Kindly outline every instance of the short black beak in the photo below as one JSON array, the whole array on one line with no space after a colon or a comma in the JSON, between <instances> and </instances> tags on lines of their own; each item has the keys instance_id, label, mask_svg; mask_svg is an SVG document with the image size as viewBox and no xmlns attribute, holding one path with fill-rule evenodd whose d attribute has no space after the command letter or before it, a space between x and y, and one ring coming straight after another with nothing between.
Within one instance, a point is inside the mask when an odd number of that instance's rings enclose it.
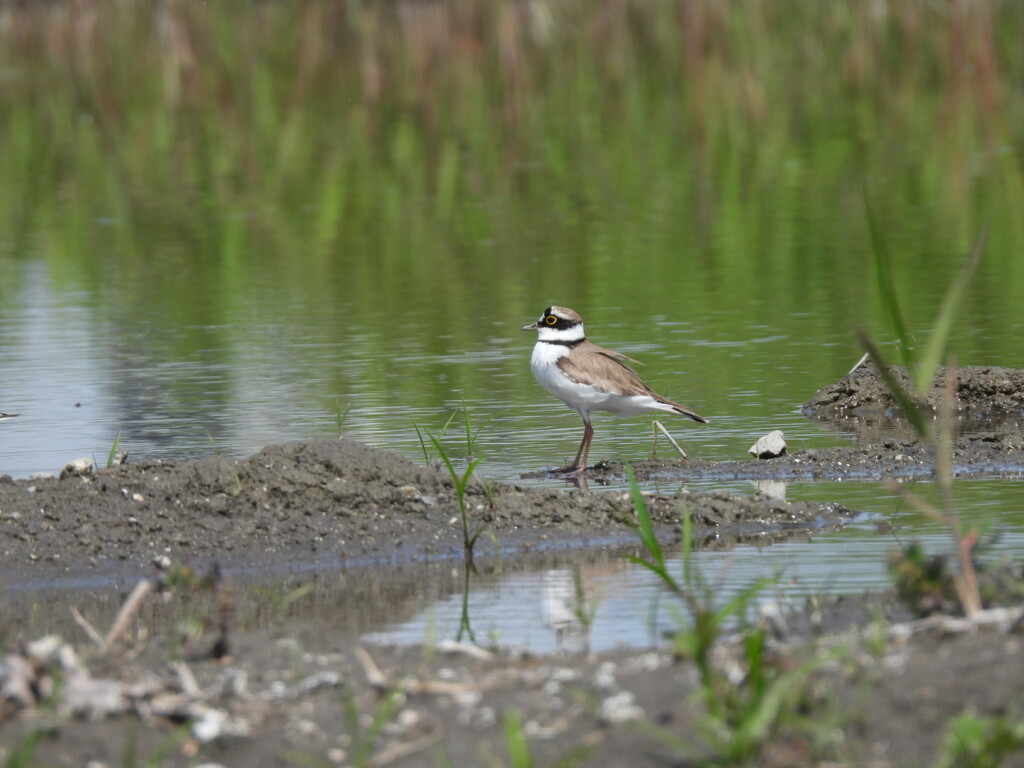
<instances>
[{"instance_id":1,"label":"short black beak","mask_svg":"<svg viewBox=\"0 0 1024 768\"><path fill-rule=\"evenodd\" d=\"M522 327L521 330L525 331L536 330L541 328L540 321L535 322L535 323L528 325Z\"/></svg>"}]
</instances>

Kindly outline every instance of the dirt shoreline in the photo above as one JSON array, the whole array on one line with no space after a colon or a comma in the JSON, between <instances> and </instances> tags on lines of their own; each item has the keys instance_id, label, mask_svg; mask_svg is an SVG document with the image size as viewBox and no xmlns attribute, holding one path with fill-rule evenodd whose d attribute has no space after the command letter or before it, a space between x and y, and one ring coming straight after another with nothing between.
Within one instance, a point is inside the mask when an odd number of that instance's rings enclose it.
<instances>
[{"instance_id":1,"label":"dirt shoreline","mask_svg":"<svg viewBox=\"0 0 1024 768\"><path fill-rule=\"evenodd\" d=\"M223 565L259 561L267 565L316 558L347 564L462 556L462 530L455 490L446 472L414 463L392 453L348 440L322 440L269 447L251 457L239 460L216 457L187 462L140 461L82 476L20 480L0 479L0 578L14 579L27 568L47 566L65 573L112 566L146 568L157 555L177 560L216 559ZM633 536L623 521L633 513L627 492L590 493L484 482L473 483L465 496L472 527L485 526L497 539L503 554L561 545L583 548L602 542L628 543ZM839 505L781 501L724 494L685 495L698 537L770 541L796 531L839 526L855 512ZM678 534L680 497L652 494L646 497L652 519L667 538Z\"/></svg>"},{"instance_id":2,"label":"dirt shoreline","mask_svg":"<svg viewBox=\"0 0 1024 768\"><path fill-rule=\"evenodd\" d=\"M342 562L443 557L461 552L461 526L454 487L447 473L350 440L323 440L268 447L245 460L214 457L184 462L142 461L83 475L23 480L0 476L0 578L14 579L31 563L65 572L102 565L147 567L155 555L179 559L211 558L284 562L300 558L335 558ZM857 446L798 451L774 459L737 461L667 460L636 462L633 467L642 479L879 479L929 476L935 462L930 446L869 427L894 407L877 374L865 366L816 394L803 408L812 418L827 419L854 433ZM466 503L473 526L485 526L509 552L533 550L540 543L581 547L630 536L623 520L631 515L628 493L589 493L496 483L482 479L470 484ZM959 428L953 462L958 476L1019 476L1024 474L1024 371L995 368L960 369ZM792 503L760 497L684 494L699 538L781 537L790 531L840 525L855 512L835 505ZM667 537L678 531L680 498L653 494L647 496L652 517ZM587 474L594 483L623 474L622 464L603 462Z\"/></svg>"},{"instance_id":3,"label":"dirt shoreline","mask_svg":"<svg viewBox=\"0 0 1024 768\"><path fill-rule=\"evenodd\" d=\"M363 747L370 765L437 765L437 748L452 765L508 764L503 717L519 711L535 764L547 765L577 749L587 754L584 765L687 766L708 755L707 744L686 757L650 736L651 727L663 725L688 744L702 745L694 696L698 686L693 664L662 650L529 656L465 645L361 650L355 643L372 624L355 605L414 603L415 586L427 580L447 595L458 590L463 537L455 492L448 474L351 440L273 445L246 459L211 458L188 462L143 461L79 476L0 481L0 581L6 586L0 632L10 652L0 674L0 762L35 732L38 764L66 766L122 764L129 742L143 756L155 754L177 720L189 722L159 764L181 766L202 762L250 766L358 764ZM830 728L784 730L759 763L779 766L816 764L824 754L835 765L926 765L943 753L942 733L963 712L1023 722L1024 646L1021 623L962 634L939 625L916 625L890 595L814 600L799 614L772 618L770 661L787 669L840 644L844 655L816 669L801 706ZM887 419L883 393L863 370L823 391L804 408L812 418L840 419L859 444L746 462L650 461L633 465L641 478L786 479L916 477L930 475L933 457L926 445L870 429L871 419ZM613 557L637 540L624 521L633 514L628 493L529 487L483 481L472 483L467 496L472 524L492 531L506 560L541 562L573 548ZM739 541L769 542L841 526L857 512L838 505L779 501L761 496L645 494L660 537L678 542L682 500L692 512L698 545L730 546ZM75 607L102 630L112 622L133 579L152 576L154 560L261 573L294 571L273 599L236 586L153 595L127 632L105 650L90 649L77 618L50 616L33 597L43 584L67 584L86 575L100 585L94 598ZM987 369L965 374L966 392L998 394L999 410L976 401L962 409L954 462L960 475L1021 476L1024 453L1015 387L1024 376ZM73 641L92 679L118 691L117 709L90 719L65 707L17 706L9 688L13 670L40 628ZM387 724L371 743L362 743L348 715L357 710L364 722L388 706ZM63 651L30 664L41 675L73 676ZM208 634L181 641L179 626L200 615ZM715 664L739 664L740 648L724 638ZM603 464L588 474L595 483L622 472L621 465ZM492 545L481 539L480 565L492 568ZM282 596L311 586L311 597L291 604ZM103 574L118 574L124 590L104 587ZM1024 765L1017 751L1003 764Z\"/></svg>"}]
</instances>

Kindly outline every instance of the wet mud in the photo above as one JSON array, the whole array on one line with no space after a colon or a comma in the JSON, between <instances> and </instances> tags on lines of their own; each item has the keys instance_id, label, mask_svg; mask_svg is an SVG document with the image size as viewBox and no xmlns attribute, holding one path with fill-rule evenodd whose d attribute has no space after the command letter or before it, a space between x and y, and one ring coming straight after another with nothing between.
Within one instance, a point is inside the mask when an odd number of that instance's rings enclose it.
<instances>
[{"instance_id":1,"label":"wet mud","mask_svg":"<svg viewBox=\"0 0 1024 768\"><path fill-rule=\"evenodd\" d=\"M144 757L171 743L159 764L288 765L456 765L501 764L507 757L503 717L518 711L536 764L545 765L578 750L587 765L677 766L695 763L657 741L635 722L668 727L686 743L701 744L694 715L694 665L663 651L525 656L476 644L362 649L357 640L377 620L365 606L378 605L391 618L422 605L425 589L451 595L464 579L462 525L455 488L447 472L345 439L272 446L244 460L216 457L190 462L142 461L80 475L0 481L0 582L6 587L0 632L9 654L1 667L0 762L33 737L39 765L121 764L128 744ZM938 626L910 630L912 617L889 596L858 596L812 604L772 625L772 659L787 666L840 642L850 649L843 663L820 668L804 705L824 719L838 713L843 744L825 749L800 737L775 743L766 765L804 765L817 752L843 764L928 764L939 752L944 724L966 707L979 715L1017 713L1024 668L1020 623L963 635ZM853 446L791 452L773 459L717 462L695 459L636 462L640 479L878 479L928 476L934 464L932 448L900 429L893 405L871 368L863 368L813 396L803 411L853 441ZM579 489L557 490L476 480L465 496L471 527L492 533L476 544L480 571L556 558L570 550L617 558L637 551L629 493L599 490L602 482L622 479L623 466L609 461L590 469ZM685 492L644 495L657 531L666 542L679 540L682 501L691 512L697 541L708 547L771 541L841 526L857 512L838 505ZM959 371L955 466L960 476L1019 476L1024 471L1023 372L981 367ZM46 703L46 686L76 682L112 693L109 711ZM86 640L86 625L99 637L114 624L131 587L139 578L156 587L110 645ZM196 578L188 588L170 586L153 564L188 564ZM280 576L270 592L245 577L277 568ZM367 743L366 723L387 706L387 725ZM44 632L64 639L42 647L28 645ZM191 636L180 628L198 619L206 632ZM724 641L719 664L740 652ZM99 586L91 590L61 590L91 579ZM15 668L28 675L12 693Z\"/></svg>"},{"instance_id":2,"label":"wet mud","mask_svg":"<svg viewBox=\"0 0 1024 768\"><path fill-rule=\"evenodd\" d=\"M223 563L285 563L314 560L345 565L460 557L463 546L462 524L454 485L446 472L414 463L393 453L348 440L325 440L268 447L254 456L239 460L216 457L181 463L143 461L79 476L0 482L0 577L14 578L35 564L69 572L115 566L145 568L158 556L187 561L216 559ZM589 493L584 490L565 491L478 481L469 486L465 500L472 529L483 527L493 534L503 555L545 547L584 547L605 542L625 543L633 537L625 521L634 519L628 493ZM761 497L686 495L698 537L775 537L789 531L839 525L854 512L838 505L777 501ZM666 536L679 529L679 496L653 494L645 496L651 518ZM479 545L494 548L489 538Z\"/></svg>"},{"instance_id":3,"label":"wet mud","mask_svg":"<svg viewBox=\"0 0 1024 768\"><path fill-rule=\"evenodd\" d=\"M1024 370L986 366L968 366L956 369L956 386L954 410L960 417L980 421L1005 418L1024 420ZM875 417L882 415L891 418L898 415L898 404L882 379L871 365L861 365L835 383L821 389L802 406L805 415L818 418ZM935 412L941 401L946 372L945 367L939 367L935 373L932 384L922 402ZM913 388L905 368L894 366L891 370L898 383L909 392Z\"/></svg>"}]
</instances>

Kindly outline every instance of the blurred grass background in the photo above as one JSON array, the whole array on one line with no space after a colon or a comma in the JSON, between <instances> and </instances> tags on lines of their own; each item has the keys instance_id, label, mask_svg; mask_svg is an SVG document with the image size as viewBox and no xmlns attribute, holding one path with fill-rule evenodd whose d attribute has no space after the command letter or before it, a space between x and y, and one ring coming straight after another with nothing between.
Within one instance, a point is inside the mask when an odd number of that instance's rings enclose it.
<instances>
[{"instance_id":1,"label":"blurred grass background","mask_svg":"<svg viewBox=\"0 0 1024 768\"><path fill-rule=\"evenodd\" d=\"M482 318L514 330L551 302L603 310L602 323L654 316L702 327L706 340L743 338L738 316L811 341L847 335L852 323L884 331L863 202L868 195L893 258L893 278L912 329L928 328L943 291L980 228L988 226L990 240L953 345L964 364L1014 358L1022 349L1020 296L1024 295L1024 5L1012 0L777 2L765 0L450 0L241 2L70 0L0 5L0 298L18 313L28 264L40 265L55 290L87 306L98 329L173 328L134 343L159 361L199 355L202 363L232 368L269 315L276 325L268 345L300 342L312 327L341 342L357 330L398 355L441 355L482 343ZM847 345L817 347L827 372L795 400L849 367L859 354L851 335ZM705 376L711 387L742 378L749 362L724 355ZM440 398L420 381L393 381L386 385L415 398ZM443 388L486 388L470 368L457 370ZM338 372L317 399L349 391L353 383ZM370 359L361 378L386 379L390 361ZM413 339L413 349L387 347L392 339ZM302 365L322 364L312 352Z\"/></svg>"}]
</instances>

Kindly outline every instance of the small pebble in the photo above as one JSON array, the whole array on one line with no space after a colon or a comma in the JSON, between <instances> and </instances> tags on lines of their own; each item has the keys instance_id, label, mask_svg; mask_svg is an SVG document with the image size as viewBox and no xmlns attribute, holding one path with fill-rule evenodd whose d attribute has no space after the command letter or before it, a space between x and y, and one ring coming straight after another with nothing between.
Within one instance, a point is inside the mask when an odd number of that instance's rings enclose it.
<instances>
[{"instance_id":1,"label":"small pebble","mask_svg":"<svg viewBox=\"0 0 1024 768\"><path fill-rule=\"evenodd\" d=\"M62 479L67 477L82 476L90 474L94 468L94 464L91 458L78 458L66 464L62 469L60 475Z\"/></svg>"},{"instance_id":2,"label":"small pebble","mask_svg":"<svg viewBox=\"0 0 1024 768\"><path fill-rule=\"evenodd\" d=\"M610 724L620 723L625 721L641 719L644 715L643 709L636 705L634 695L628 691L622 691L608 697L602 701L600 709L600 716L603 721Z\"/></svg>"},{"instance_id":3,"label":"small pebble","mask_svg":"<svg viewBox=\"0 0 1024 768\"><path fill-rule=\"evenodd\" d=\"M782 430L775 430L758 439L755 443L747 452L759 459L767 459L785 455L787 451L787 446L784 440L784 436Z\"/></svg>"}]
</instances>

